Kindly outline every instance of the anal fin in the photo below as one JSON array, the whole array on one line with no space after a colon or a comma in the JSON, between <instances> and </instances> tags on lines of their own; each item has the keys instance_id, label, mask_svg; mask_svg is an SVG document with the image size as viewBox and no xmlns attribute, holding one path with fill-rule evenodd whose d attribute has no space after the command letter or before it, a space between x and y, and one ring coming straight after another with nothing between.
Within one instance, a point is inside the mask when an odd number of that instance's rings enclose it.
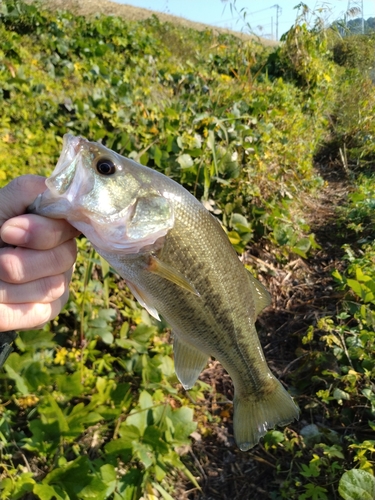
<instances>
[{"instance_id":1,"label":"anal fin","mask_svg":"<svg viewBox=\"0 0 375 500\"><path fill-rule=\"evenodd\" d=\"M208 356L193 346L181 340L182 339L175 334L173 342L175 370L178 378L185 389L192 388L201 372L207 364Z\"/></svg>"},{"instance_id":2,"label":"anal fin","mask_svg":"<svg viewBox=\"0 0 375 500\"><path fill-rule=\"evenodd\" d=\"M145 293L140 290L137 286L132 283L128 281L127 280L127 285L131 292L139 303L147 310L149 314L159 321L161 321L158 313L156 309L151 305L151 301L150 300Z\"/></svg>"}]
</instances>

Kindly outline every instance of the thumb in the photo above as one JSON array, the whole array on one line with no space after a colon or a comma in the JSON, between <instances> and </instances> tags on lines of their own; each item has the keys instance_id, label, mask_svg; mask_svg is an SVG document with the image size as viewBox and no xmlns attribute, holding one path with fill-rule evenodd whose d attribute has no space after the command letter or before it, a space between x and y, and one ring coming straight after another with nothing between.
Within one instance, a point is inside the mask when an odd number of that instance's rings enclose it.
<instances>
[{"instance_id":1,"label":"thumb","mask_svg":"<svg viewBox=\"0 0 375 500\"><path fill-rule=\"evenodd\" d=\"M44 177L32 175L24 175L13 180L8 184L4 188L0 189L0 228L8 219L25 213L27 207L34 201L38 194L42 193L46 189Z\"/></svg>"}]
</instances>

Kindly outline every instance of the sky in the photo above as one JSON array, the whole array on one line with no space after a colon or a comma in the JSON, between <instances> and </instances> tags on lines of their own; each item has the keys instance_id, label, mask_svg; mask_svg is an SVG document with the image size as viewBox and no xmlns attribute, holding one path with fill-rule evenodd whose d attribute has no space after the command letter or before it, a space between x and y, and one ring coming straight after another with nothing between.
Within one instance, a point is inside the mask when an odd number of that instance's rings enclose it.
<instances>
[{"instance_id":1,"label":"sky","mask_svg":"<svg viewBox=\"0 0 375 500\"><path fill-rule=\"evenodd\" d=\"M115 0L116 2L131 5L186 18L193 21L205 23L215 26L228 28L238 31L250 32L245 24L249 23L253 32L267 38L276 39L276 25L278 24L278 38L292 26L296 18L297 10L293 8L299 4L300 0L228 0L224 2L220 0ZM375 0L359 0L355 1L341 0L328 0L324 1L304 0L305 4L312 10L324 8L322 15L327 22L332 22L336 19L342 19L347 9L355 7L361 11L363 4L363 18L375 17ZM235 5L237 13L232 10L230 4ZM281 9L276 9L277 4ZM276 21L278 12L278 23Z\"/></svg>"}]
</instances>

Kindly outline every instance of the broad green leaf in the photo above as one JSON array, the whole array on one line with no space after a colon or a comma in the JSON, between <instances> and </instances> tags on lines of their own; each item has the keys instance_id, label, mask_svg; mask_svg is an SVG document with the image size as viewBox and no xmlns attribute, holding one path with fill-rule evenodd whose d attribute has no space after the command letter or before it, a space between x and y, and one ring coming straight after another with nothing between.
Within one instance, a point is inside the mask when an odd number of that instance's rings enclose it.
<instances>
[{"instance_id":1,"label":"broad green leaf","mask_svg":"<svg viewBox=\"0 0 375 500\"><path fill-rule=\"evenodd\" d=\"M179 163L181 168L184 169L192 167L194 164L194 162L192 158L189 154L182 154L177 158L177 162Z\"/></svg>"},{"instance_id":2,"label":"broad green leaf","mask_svg":"<svg viewBox=\"0 0 375 500\"><path fill-rule=\"evenodd\" d=\"M50 383L50 377L47 371L40 362L33 362L28 365L25 369L22 374L23 379L25 380L29 388L30 393L36 393L42 387L48 386Z\"/></svg>"},{"instance_id":3,"label":"broad green leaf","mask_svg":"<svg viewBox=\"0 0 375 500\"><path fill-rule=\"evenodd\" d=\"M70 397L79 396L85 390L81 382L81 373L78 371L72 374L62 374L56 376L56 382L58 390L66 396Z\"/></svg>"},{"instance_id":4,"label":"broad green leaf","mask_svg":"<svg viewBox=\"0 0 375 500\"><path fill-rule=\"evenodd\" d=\"M311 248L311 242L309 238L300 238L294 246L294 248L298 248L300 251L305 253L306 254Z\"/></svg>"},{"instance_id":5,"label":"broad green leaf","mask_svg":"<svg viewBox=\"0 0 375 500\"><path fill-rule=\"evenodd\" d=\"M188 407L182 407L178 409L173 411L169 416L173 424L174 430L173 436L175 441L180 444L184 444L190 441L188 439L192 432L196 429L197 425L193 420L193 409Z\"/></svg>"},{"instance_id":6,"label":"broad green leaf","mask_svg":"<svg viewBox=\"0 0 375 500\"><path fill-rule=\"evenodd\" d=\"M339 401L346 400L350 400L350 394L344 391L337 388L336 388L333 393L333 398Z\"/></svg>"},{"instance_id":7,"label":"broad green leaf","mask_svg":"<svg viewBox=\"0 0 375 500\"><path fill-rule=\"evenodd\" d=\"M340 271L336 270L332 272L332 276L337 280L340 282L344 281L342 276L339 272Z\"/></svg>"},{"instance_id":8,"label":"broad green leaf","mask_svg":"<svg viewBox=\"0 0 375 500\"><path fill-rule=\"evenodd\" d=\"M122 423L119 428L119 435L131 445L132 441L135 440L139 440L140 438L140 430L138 426L134 425L132 425L129 421L129 417L128 417L125 422Z\"/></svg>"},{"instance_id":9,"label":"broad green leaf","mask_svg":"<svg viewBox=\"0 0 375 500\"><path fill-rule=\"evenodd\" d=\"M33 489L33 493L38 496L42 500L71 500L67 494L63 489L58 486L53 486L46 484L36 484Z\"/></svg>"},{"instance_id":10,"label":"broad green leaf","mask_svg":"<svg viewBox=\"0 0 375 500\"><path fill-rule=\"evenodd\" d=\"M154 326L149 326L145 324L139 324L134 330L131 334L131 339L139 343L144 344L148 342L150 338L156 331Z\"/></svg>"},{"instance_id":11,"label":"broad green leaf","mask_svg":"<svg viewBox=\"0 0 375 500\"><path fill-rule=\"evenodd\" d=\"M116 480L117 476L116 471L114 466L110 464L106 464L99 468L101 469L100 470L101 476L103 480L107 485L111 482Z\"/></svg>"},{"instance_id":12,"label":"broad green leaf","mask_svg":"<svg viewBox=\"0 0 375 500\"><path fill-rule=\"evenodd\" d=\"M235 231L229 231L227 234L228 237L232 245L238 245L241 241L241 236Z\"/></svg>"},{"instance_id":13,"label":"broad green leaf","mask_svg":"<svg viewBox=\"0 0 375 500\"><path fill-rule=\"evenodd\" d=\"M112 495L116 485L114 481L112 484L106 484L97 473L95 474L91 474L86 478L90 481L78 492L77 497L81 500L91 499L96 500L106 500L111 493Z\"/></svg>"},{"instance_id":14,"label":"broad green leaf","mask_svg":"<svg viewBox=\"0 0 375 500\"><path fill-rule=\"evenodd\" d=\"M47 404L44 410L48 412L50 418L54 418L58 423L61 435L69 431L69 426L66 418L56 401L52 396L48 395L45 400Z\"/></svg>"},{"instance_id":15,"label":"broad green leaf","mask_svg":"<svg viewBox=\"0 0 375 500\"><path fill-rule=\"evenodd\" d=\"M140 442L134 442L133 445L133 449L135 454L139 459L142 463L143 465L146 469L150 467L154 462L154 454L150 446L142 443Z\"/></svg>"},{"instance_id":16,"label":"broad green leaf","mask_svg":"<svg viewBox=\"0 0 375 500\"><path fill-rule=\"evenodd\" d=\"M121 458L121 459L125 464L131 460L133 452L132 445L132 439L129 439L126 437L110 441L106 444L104 448L106 453L109 457Z\"/></svg>"},{"instance_id":17,"label":"broad green leaf","mask_svg":"<svg viewBox=\"0 0 375 500\"><path fill-rule=\"evenodd\" d=\"M361 298L363 294L363 289L360 283L356 280L352 279L349 279L348 278L347 283L352 290Z\"/></svg>"},{"instance_id":18,"label":"broad green leaf","mask_svg":"<svg viewBox=\"0 0 375 500\"><path fill-rule=\"evenodd\" d=\"M374 500L375 496L375 479L373 475L366 471L359 469L353 469L344 473L340 480L338 490L341 496L345 500Z\"/></svg>"},{"instance_id":19,"label":"broad green leaf","mask_svg":"<svg viewBox=\"0 0 375 500\"><path fill-rule=\"evenodd\" d=\"M29 390L27 386L27 384L23 378L9 363L14 353L9 356L8 360L4 366L4 367L10 378L14 380L16 384L18 390L21 394L25 395L29 394Z\"/></svg>"},{"instance_id":20,"label":"broad green leaf","mask_svg":"<svg viewBox=\"0 0 375 500\"><path fill-rule=\"evenodd\" d=\"M137 500L141 496L140 491L141 484L143 480L144 474L143 472L137 469L132 469L120 478L117 490L117 498L115 495L115 500Z\"/></svg>"},{"instance_id":21,"label":"broad green leaf","mask_svg":"<svg viewBox=\"0 0 375 500\"><path fill-rule=\"evenodd\" d=\"M22 350L33 350L45 348L51 348L55 347L54 338L53 334L47 330L48 326L44 329L39 331L37 335L35 330L31 330L23 331L19 332L19 337L16 341L17 346Z\"/></svg>"},{"instance_id":22,"label":"broad green leaf","mask_svg":"<svg viewBox=\"0 0 375 500\"><path fill-rule=\"evenodd\" d=\"M90 474L92 466L87 456L81 456L62 467L55 468L43 479L42 484L53 485L58 486L68 493L69 498L82 498L77 495L93 480L93 476Z\"/></svg>"},{"instance_id":23,"label":"broad green leaf","mask_svg":"<svg viewBox=\"0 0 375 500\"><path fill-rule=\"evenodd\" d=\"M266 446L275 446L280 443L284 441L285 441L285 437L283 433L279 431L273 430L272 431L268 431L264 437L264 441Z\"/></svg>"},{"instance_id":24,"label":"broad green leaf","mask_svg":"<svg viewBox=\"0 0 375 500\"><path fill-rule=\"evenodd\" d=\"M155 426L150 425L146 427L143 437L143 442L151 446L153 450L157 453L163 454L167 454L169 450L168 446L163 439L163 434L159 428Z\"/></svg>"},{"instance_id":25,"label":"broad green leaf","mask_svg":"<svg viewBox=\"0 0 375 500\"><path fill-rule=\"evenodd\" d=\"M26 472L13 478L6 478L2 480L0 486L0 490L1 498L5 500L12 499L16 500L26 498L33 490L34 484L35 486L35 481L32 477L33 473Z\"/></svg>"}]
</instances>

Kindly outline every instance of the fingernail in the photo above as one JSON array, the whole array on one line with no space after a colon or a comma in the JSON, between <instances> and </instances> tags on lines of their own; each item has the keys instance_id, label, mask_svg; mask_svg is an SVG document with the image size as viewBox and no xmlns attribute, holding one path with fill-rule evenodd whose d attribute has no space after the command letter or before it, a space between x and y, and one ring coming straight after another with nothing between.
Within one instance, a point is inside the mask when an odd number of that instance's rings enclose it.
<instances>
[{"instance_id":1,"label":"fingernail","mask_svg":"<svg viewBox=\"0 0 375 500\"><path fill-rule=\"evenodd\" d=\"M1 230L1 239L6 243L18 246L19 245L25 245L28 241L29 237L29 233L25 229L15 226L9 226L9 225Z\"/></svg>"}]
</instances>

